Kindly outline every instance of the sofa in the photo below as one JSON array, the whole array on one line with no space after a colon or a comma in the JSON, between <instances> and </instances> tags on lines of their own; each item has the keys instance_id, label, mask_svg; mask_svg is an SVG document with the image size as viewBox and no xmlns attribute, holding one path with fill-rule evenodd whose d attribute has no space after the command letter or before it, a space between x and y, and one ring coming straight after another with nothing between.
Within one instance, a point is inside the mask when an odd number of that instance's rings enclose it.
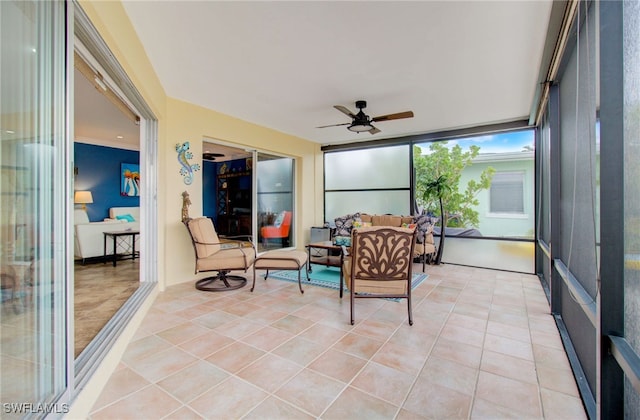
<instances>
[{"instance_id":1,"label":"sofa","mask_svg":"<svg viewBox=\"0 0 640 420\"><path fill-rule=\"evenodd\" d=\"M79 209L75 209L74 214L74 249L75 259L84 261L89 258L102 257L104 254L104 232L136 230L140 229L140 207L113 207L109 209L109 217L100 222L90 222L86 211ZM125 237L116 245L116 253L127 253L131 246L131 237ZM113 254L113 241L107 241L107 246L106 251L107 255ZM136 250L140 250L140 236L136 236Z\"/></svg>"},{"instance_id":2,"label":"sofa","mask_svg":"<svg viewBox=\"0 0 640 420\"><path fill-rule=\"evenodd\" d=\"M426 215L409 216L393 215L374 215L363 213L355 213L340 217L335 219L334 242L340 245L344 244L339 241L335 242L335 238L344 237L349 237L353 228L368 226L412 227L418 230L417 241L414 248L414 258L419 258L423 262L423 272L427 261L431 261L435 255L436 251L435 243L433 235L433 218Z\"/></svg>"}]
</instances>

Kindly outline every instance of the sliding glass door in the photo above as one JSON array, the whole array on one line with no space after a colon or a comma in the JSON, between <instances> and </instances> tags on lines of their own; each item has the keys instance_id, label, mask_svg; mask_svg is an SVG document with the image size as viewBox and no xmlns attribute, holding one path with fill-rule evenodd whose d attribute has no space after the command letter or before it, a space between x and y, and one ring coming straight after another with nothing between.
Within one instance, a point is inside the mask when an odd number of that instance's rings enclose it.
<instances>
[{"instance_id":1,"label":"sliding glass door","mask_svg":"<svg viewBox=\"0 0 640 420\"><path fill-rule=\"evenodd\" d=\"M254 173L254 185L256 186L257 230L258 250L262 251L295 246L293 242L294 234L293 230L294 208L294 159L266 154L258 151L255 155L257 163Z\"/></svg>"},{"instance_id":2,"label":"sliding glass door","mask_svg":"<svg viewBox=\"0 0 640 420\"><path fill-rule=\"evenodd\" d=\"M67 405L44 405L56 401L68 387L68 329L66 309L69 304L67 284L69 265L67 256L68 238L66 225L69 197L67 185L68 159L66 116L67 105L66 44L66 6L64 2L20 1L0 1L1 79L0 109L1 119L0 133L1 185L0 215L1 221L0 239L1 304L0 349L1 367L0 400L3 404L3 417L41 416L53 410L66 411Z\"/></svg>"}]
</instances>

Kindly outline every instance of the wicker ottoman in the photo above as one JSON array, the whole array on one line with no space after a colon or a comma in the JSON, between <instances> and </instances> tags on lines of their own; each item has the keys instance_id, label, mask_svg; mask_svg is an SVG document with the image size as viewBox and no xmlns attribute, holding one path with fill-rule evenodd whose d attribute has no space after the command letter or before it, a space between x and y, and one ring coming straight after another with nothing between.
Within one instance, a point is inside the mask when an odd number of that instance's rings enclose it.
<instances>
[{"instance_id":1,"label":"wicker ottoman","mask_svg":"<svg viewBox=\"0 0 640 420\"><path fill-rule=\"evenodd\" d=\"M266 280L268 276L269 270L298 270L298 281L301 294L304 292L301 286L301 270L305 267L307 260L307 253L302 251L292 250L294 251L269 251L257 257L254 262L253 267L253 284L251 288L251 293L254 290L256 277L256 269L262 269L266 270L265 279Z\"/></svg>"}]
</instances>

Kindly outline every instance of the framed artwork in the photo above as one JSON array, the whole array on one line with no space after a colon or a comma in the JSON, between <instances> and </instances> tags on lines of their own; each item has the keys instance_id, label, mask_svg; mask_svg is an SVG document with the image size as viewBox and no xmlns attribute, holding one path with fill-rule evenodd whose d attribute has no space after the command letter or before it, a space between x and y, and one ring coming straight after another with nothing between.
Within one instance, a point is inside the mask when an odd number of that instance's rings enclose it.
<instances>
[{"instance_id":1,"label":"framed artwork","mask_svg":"<svg viewBox=\"0 0 640 420\"><path fill-rule=\"evenodd\" d=\"M121 196L139 196L140 178L139 165L137 164L125 163L121 163Z\"/></svg>"}]
</instances>

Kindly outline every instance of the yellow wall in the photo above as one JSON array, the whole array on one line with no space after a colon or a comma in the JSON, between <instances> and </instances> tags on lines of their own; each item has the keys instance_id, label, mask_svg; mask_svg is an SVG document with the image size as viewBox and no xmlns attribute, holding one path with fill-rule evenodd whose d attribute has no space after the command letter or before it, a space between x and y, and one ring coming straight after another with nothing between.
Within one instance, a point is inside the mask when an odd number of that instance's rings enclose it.
<instances>
[{"instance_id":1,"label":"yellow wall","mask_svg":"<svg viewBox=\"0 0 640 420\"><path fill-rule=\"evenodd\" d=\"M161 289L170 285L195 279L192 247L186 230L181 223L182 191L188 191L192 202L189 213L192 217L202 215L202 171L196 171L194 182L187 186L179 172L180 166L177 160L175 145L189 140L194 158L191 163L201 163L203 138L217 139L240 146L285 155L296 159L296 208L295 229L297 247L302 248L307 240L310 227L322 223L322 155L319 144L282 133L188 103L167 97L140 43L120 2L88 1L80 0L81 5L101 35L157 117L159 125L158 152L158 248L159 256L158 279Z\"/></svg>"},{"instance_id":2,"label":"yellow wall","mask_svg":"<svg viewBox=\"0 0 640 420\"><path fill-rule=\"evenodd\" d=\"M196 171L194 182L188 186L184 184L182 176L178 174L180 167L176 158L175 145L186 141L190 141L190 149L194 156L193 163L199 162L196 158L202 156L202 141L205 137L218 140L245 148L285 155L296 159L296 244L301 249L306 242L305 233L316 223L315 198L315 157L320 151L320 145L249 123L191 104L173 99L167 99L167 133L168 139L161 147L168 149L165 164L166 171L161 174L160 182L166 194L166 201L159 204L168 210L165 222L166 234L166 259L173 262L166 265L167 284L174 284L195 278L192 246L186 230L181 222L182 190L189 192L192 202L190 213L191 217L202 215L202 171Z\"/></svg>"}]
</instances>

